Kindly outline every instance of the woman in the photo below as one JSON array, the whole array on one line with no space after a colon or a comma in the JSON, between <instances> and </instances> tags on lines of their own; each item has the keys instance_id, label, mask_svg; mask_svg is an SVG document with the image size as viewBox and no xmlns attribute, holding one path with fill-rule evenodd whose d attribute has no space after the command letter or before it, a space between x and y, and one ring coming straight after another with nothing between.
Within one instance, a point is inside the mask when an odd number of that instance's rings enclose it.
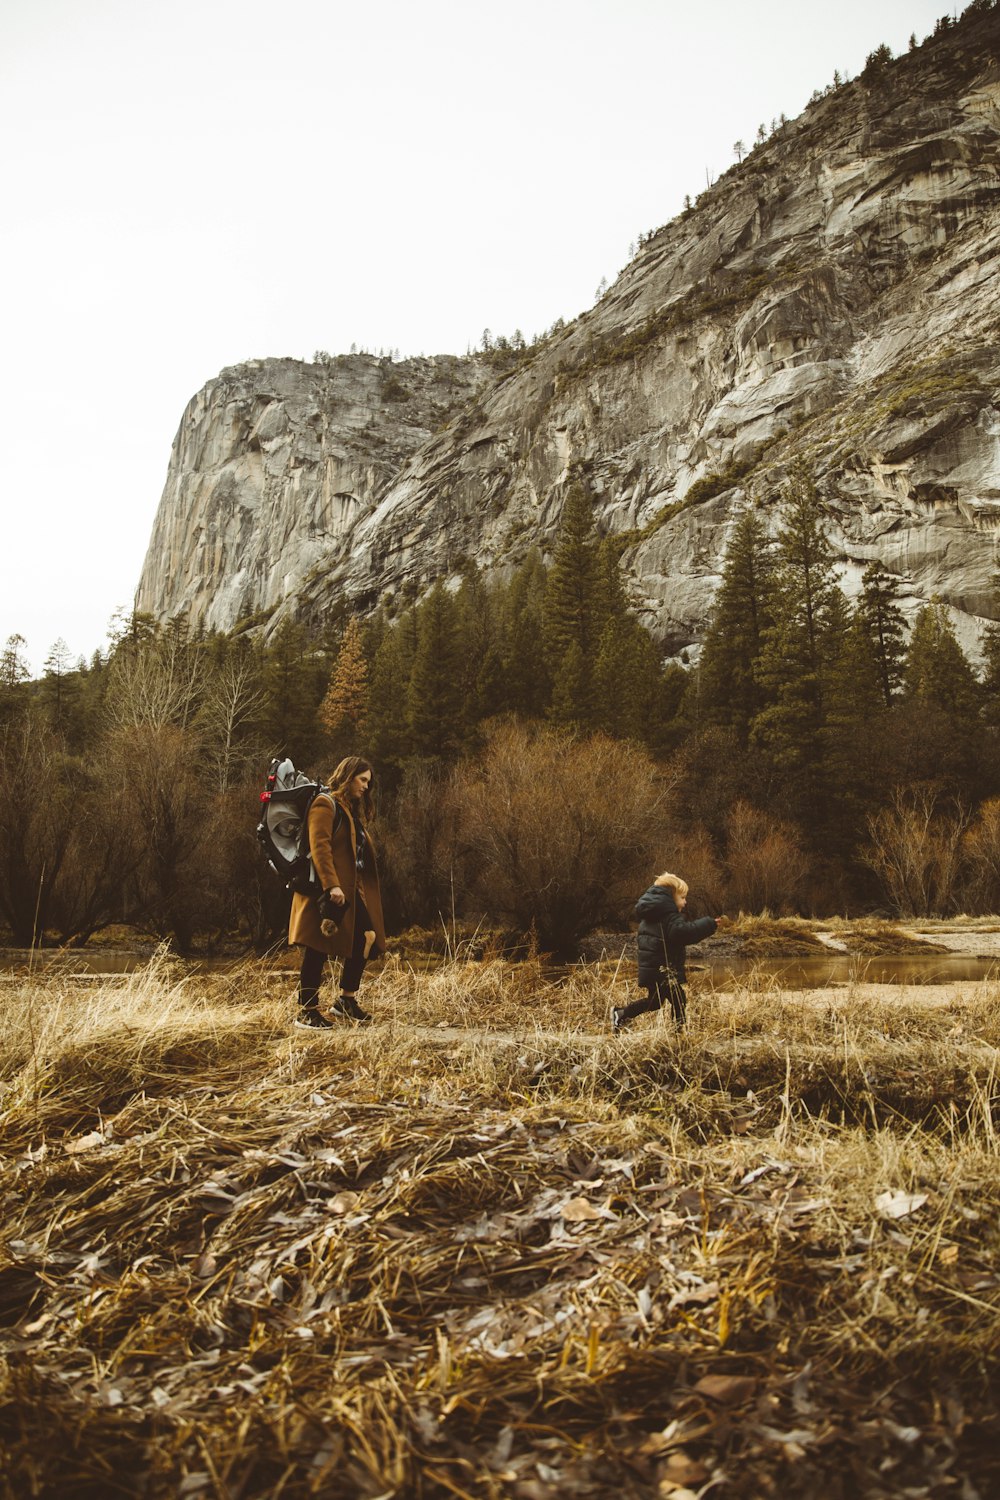
<instances>
[{"instance_id":1,"label":"woman","mask_svg":"<svg viewBox=\"0 0 1000 1500\"><path fill-rule=\"evenodd\" d=\"M319 1011L319 992L326 957L342 958L341 995L331 1008L335 1015L362 1023L372 1018L357 1003L357 991L368 958L385 952L385 935L377 863L367 823L373 811L371 795L372 768L366 760L354 756L343 759L332 774L330 791L315 796L308 815L310 854L323 895L318 899L297 893L293 894L288 942L303 947L299 995L300 1015L296 1025L314 1029L329 1029L333 1023Z\"/></svg>"}]
</instances>

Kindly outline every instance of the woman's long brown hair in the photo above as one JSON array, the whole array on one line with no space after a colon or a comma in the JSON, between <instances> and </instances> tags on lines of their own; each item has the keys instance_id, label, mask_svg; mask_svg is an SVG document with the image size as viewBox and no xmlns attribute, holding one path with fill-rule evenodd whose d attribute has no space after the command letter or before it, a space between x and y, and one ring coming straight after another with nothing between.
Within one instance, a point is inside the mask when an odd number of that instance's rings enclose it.
<instances>
[{"instance_id":1,"label":"woman's long brown hair","mask_svg":"<svg viewBox=\"0 0 1000 1500\"><path fill-rule=\"evenodd\" d=\"M374 814L374 804L369 790L367 788L362 797L356 800L350 798L349 787L354 777L368 771L374 776L373 766L361 756L350 756L345 758L335 767L330 777L330 792L334 798L351 808L352 812L356 809L360 809L362 826L367 826Z\"/></svg>"}]
</instances>

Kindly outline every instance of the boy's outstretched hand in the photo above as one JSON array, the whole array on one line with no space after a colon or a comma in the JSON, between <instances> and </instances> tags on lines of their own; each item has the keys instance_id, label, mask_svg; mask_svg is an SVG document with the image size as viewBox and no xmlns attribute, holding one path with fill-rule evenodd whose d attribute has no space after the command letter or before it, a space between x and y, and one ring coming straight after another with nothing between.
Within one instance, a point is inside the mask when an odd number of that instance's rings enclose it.
<instances>
[{"instance_id":1,"label":"boy's outstretched hand","mask_svg":"<svg viewBox=\"0 0 1000 1500\"><path fill-rule=\"evenodd\" d=\"M722 929L732 925L732 920L727 914L721 914L715 917L717 929Z\"/></svg>"}]
</instances>

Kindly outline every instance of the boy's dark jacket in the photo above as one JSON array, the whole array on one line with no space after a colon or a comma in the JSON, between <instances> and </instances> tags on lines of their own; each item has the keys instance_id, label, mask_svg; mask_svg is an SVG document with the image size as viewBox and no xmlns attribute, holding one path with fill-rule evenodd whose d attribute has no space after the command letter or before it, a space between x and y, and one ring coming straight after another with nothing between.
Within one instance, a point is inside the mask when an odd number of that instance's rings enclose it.
<instances>
[{"instance_id":1,"label":"boy's dark jacket","mask_svg":"<svg viewBox=\"0 0 1000 1500\"><path fill-rule=\"evenodd\" d=\"M659 970L669 965L681 984L686 983L685 948L715 933L718 925L713 917L705 917L690 921L685 919L677 908L673 887L653 885L644 892L635 906L634 914L639 922L637 942L639 979L640 985L654 982Z\"/></svg>"}]
</instances>

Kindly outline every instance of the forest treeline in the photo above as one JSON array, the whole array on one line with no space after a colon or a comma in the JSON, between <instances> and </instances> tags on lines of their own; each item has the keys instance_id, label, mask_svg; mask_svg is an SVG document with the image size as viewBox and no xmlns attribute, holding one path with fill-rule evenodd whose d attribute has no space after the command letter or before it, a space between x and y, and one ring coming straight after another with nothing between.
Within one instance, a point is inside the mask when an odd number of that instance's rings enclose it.
<instances>
[{"instance_id":1,"label":"forest treeline","mask_svg":"<svg viewBox=\"0 0 1000 1500\"><path fill-rule=\"evenodd\" d=\"M985 627L979 671L964 653L942 602L927 603L908 632L893 576L872 562L854 599L845 597L816 487L802 470L784 487L777 535L769 535L761 509L749 504L735 520L708 630L696 666L668 663L629 605L620 564L621 539L597 535L591 498L579 482L570 489L550 564L535 550L503 581L468 567L457 587L442 586L362 620L343 607L318 630L287 620L268 637L194 633L180 620L163 627L138 614L115 622L108 650L73 666L59 642L37 681L29 681L19 637L11 637L0 661L0 916L14 942L80 943L111 923L134 923L170 938L180 951L240 934L260 948L281 935L288 898L262 864L254 833L263 772L273 752L323 776L345 753L366 753L376 766L379 842L390 915L397 928L481 918L565 954L595 925L621 922L654 869L680 868L705 909L929 914L1000 909L1000 623Z\"/></svg>"}]
</instances>

